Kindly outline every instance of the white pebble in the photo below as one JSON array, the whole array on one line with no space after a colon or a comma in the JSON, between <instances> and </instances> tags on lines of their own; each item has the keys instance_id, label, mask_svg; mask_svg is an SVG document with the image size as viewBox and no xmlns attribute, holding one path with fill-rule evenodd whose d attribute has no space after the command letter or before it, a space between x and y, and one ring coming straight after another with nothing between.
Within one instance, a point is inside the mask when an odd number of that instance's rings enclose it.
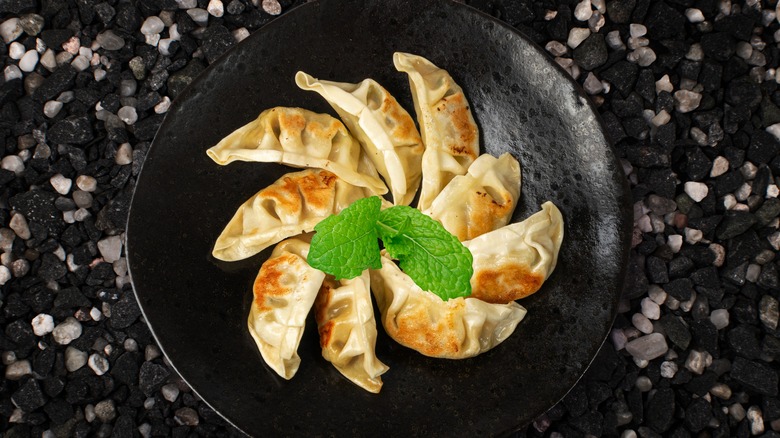
<instances>
[{"instance_id":1,"label":"white pebble","mask_svg":"<svg viewBox=\"0 0 780 438\"><path fill-rule=\"evenodd\" d=\"M728 194L724 196L723 201L724 208L727 210L732 210L737 204L738 203L735 196L732 194Z\"/></svg>"},{"instance_id":2,"label":"white pebble","mask_svg":"<svg viewBox=\"0 0 780 438\"><path fill-rule=\"evenodd\" d=\"M745 179L750 180L754 179L757 173L758 168L754 164L749 161L745 161L745 163L740 167L740 171L745 178Z\"/></svg>"},{"instance_id":3,"label":"white pebble","mask_svg":"<svg viewBox=\"0 0 780 438\"><path fill-rule=\"evenodd\" d=\"M666 301L668 294L659 286L654 284L649 286L648 291L648 296L650 300L660 306L662 304Z\"/></svg>"},{"instance_id":4,"label":"white pebble","mask_svg":"<svg viewBox=\"0 0 780 438\"><path fill-rule=\"evenodd\" d=\"M678 253L681 247L683 240L682 236L678 234L668 235L667 244L670 248L673 253Z\"/></svg>"},{"instance_id":5,"label":"white pebble","mask_svg":"<svg viewBox=\"0 0 780 438\"><path fill-rule=\"evenodd\" d=\"M28 223L26 219L22 213L15 212L11 218L8 225L14 232L18 237L24 240L30 239L31 235Z\"/></svg>"},{"instance_id":6,"label":"white pebble","mask_svg":"<svg viewBox=\"0 0 780 438\"><path fill-rule=\"evenodd\" d=\"M167 96L163 96L162 100L156 105L155 104L154 110L156 114L163 114L167 112L170 107L171 103L171 99Z\"/></svg>"},{"instance_id":7,"label":"white pebble","mask_svg":"<svg viewBox=\"0 0 780 438\"><path fill-rule=\"evenodd\" d=\"M4 78L6 82L8 82L15 79L19 79L23 77L22 73L18 66L12 64L7 66L4 70Z\"/></svg>"},{"instance_id":8,"label":"white pebble","mask_svg":"<svg viewBox=\"0 0 780 438\"><path fill-rule=\"evenodd\" d=\"M178 25L176 24L172 24L169 28L168 30L169 38L175 41L179 41L181 37L180 33L178 31Z\"/></svg>"},{"instance_id":9,"label":"white pebble","mask_svg":"<svg viewBox=\"0 0 780 438\"><path fill-rule=\"evenodd\" d=\"M133 160L132 156L133 150L129 143L123 143L117 150L115 156L115 163L119 165L124 165L131 164Z\"/></svg>"},{"instance_id":10,"label":"white pebble","mask_svg":"<svg viewBox=\"0 0 780 438\"><path fill-rule=\"evenodd\" d=\"M659 92L665 91L671 93L673 90L673 86L669 77L667 73L656 82L656 93L661 93Z\"/></svg>"},{"instance_id":11,"label":"white pebble","mask_svg":"<svg viewBox=\"0 0 780 438\"><path fill-rule=\"evenodd\" d=\"M601 81L591 72L586 76L583 85L583 87L588 94L593 95L600 94L603 90L603 85Z\"/></svg>"},{"instance_id":12,"label":"white pebble","mask_svg":"<svg viewBox=\"0 0 780 438\"><path fill-rule=\"evenodd\" d=\"M41 313L34 317L31 323L33 331L36 336L44 336L52 332L54 328L54 321L52 316L47 314Z\"/></svg>"},{"instance_id":13,"label":"white pebble","mask_svg":"<svg viewBox=\"0 0 780 438\"><path fill-rule=\"evenodd\" d=\"M205 26L208 22L208 18L209 14L205 9L199 8L194 8L187 10L187 13L192 19L195 23L201 26Z\"/></svg>"},{"instance_id":14,"label":"white pebble","mask_svg":"<svg viewBox=\"0 0 780 438\"><path fill-rule=\"evenodd\" d=\"M686 242L690 244L695 244L701 241L703 237L703 234L701 230L690 228L685 228L685 234Z\"/></svg>"},{"instance_id":15,"label":"white pebble","mask_svg":"<svg viewBox=\"0 0 780 438\"><path fill-rule=\"evenodd\" d=\"M11 59L18 60L23 57L25 53L25 46L18 42L12 42L8 49L8 55Z\"/></svg>"},{"instance_id":16,"label":"white pebble","mask_svg":"<svg viewBox=\"0 0 780 438\"><path fill-rule=\"evenodd\" d=\"M702 352L695 350L691 350L687 359L685 363L685 368L689 370L693 374L701 375L703 373L707 359L710 354L706 352Z\"/></svg>"},{"instance_id":17,"label":"white pebble","mask_svg":"<svg viewBox=\"0 0 780 438\"><path fill-rule=\"evenodd\" d=\"M660 309L659 304L650 298L642 298L641 304L642 314L651 320L658 320L660 317Z\"/></svg>"},{"instance_id":18,"label":"white pebble","mask_svg":"<svg viewBox=\"0 0 780 438\"><path fill-rule=\"evenodd\" d=\"M591 6L591 0L581 0L576 6L574 11L574 15L577 20L582 21L586 21L590 18L593 13Z\"/></svg>"},{"instance_id":19,"label":"white pebble","mask_svg":"<svg viewBox=\"0 0 780 438\"><path fill-rule=\"evenodd\" d=\"M583 28L575 27L570 30L567 42L567 44L570 48L574 49L579 46L582 42L590 36L591 32L589 28Z\"/></svg>"},{"instance_id":20,"label":"white pebble","mask_svg":"<svg viewBox=\"0 0 780 438\"><path fill-rule=\"evenodd\" d=\"M79 209L75 211L73 216L75 221L80 222L81 222L92 215L91 214L87 209L83 208L79 208Z\"/></svg>"},{"instance_id":21,"label":"white pebble","mask_svg":"<svg viewBox=\"0 0 780 438\"><path fill-rule=\"evenodd\" d=\"M729 413L737 422L741 421L745 418L746 414L743 406L739 403L735 403L729 406Z\"/></svg>"},{"instance_id":22,"label":"white pebble","mask_svg":"<svg viewBox=\"0 0 780 438\"><path fill-rule=\"evenodd\" d=\"M72 186L72 180L63 176L62 174L56 174L50 178L50 183L55 190L59 193L63 195L68 194Z\"/></svg>"},{"instance_id":23,"label":"white pebble","mask_svg":"<svg viewBox=\"0 0 780 438\"><path fill-rule=\"evenodd\" d=\"M619 351L623 349L628 341L624 331L621 329L613 329L610 333L610 338L616 350Z\"/></svg>"},{"instance_id":24,"label":"white pebble","mask_svg":"<svg viewBox=\"0 0 780 438\"><path fill-rule=\"evenodd\" d=\"M99 82L106 78L107 72L101 68L97 68L99 69L94 70L93 75L95 79L96 82Z\"/></svg>"},{"instance_id":25,"label":"white pebble","mask_svg":"<svg viewBox=\"0 0 780 438\"><path fill-rule=\"evenodd\" d=\"M638 390L642 392L647 392L651 390L652 388L652 381L646 376L640 376L635 380L635 385Z\"/></svg>"},{"instance_id":26,"label":"white pebble","mask_svg":"<svg viewBox=\"0 0 780 438\"><path fill-rule=\"evenodd\" d=\"M12 275L10 271L6 266L2 265L0 265L0 286L5 285L12 277Z\"/></svg>"},{"instance_id":27,"label":"white pebble","mask_svg":"<svg viewBox=\"0 0 780 438\"><path fill-rule=\"evenodd\" d=\"M174 40L170 38L163 38L165 39L160 39L157 45L158 50L161 54L165 56L169 56L171 55L170 50L170 46L171 44Z\"/></svg>"},{"instance_id":28,"label":"white pebble","mask_svg":"<svg viewBox=\"0 0 780 438\"><path fill-rule=\"evenodd\" d=\"M667 111L662 109L659 113L654 116L650 121L651 125L655 127L659 127L664 125L671 121L671 116Z\"/></svg>"},{"instance_id":29,"label":"white pebble","mask_svg":"<svg viewBox=\"0 0 780 438\"><path fill-rule=\"evenodd\" d=\"M71 64L75 69L79 71L83 71L87 69L90 65L90 59L82 55L80 55L75 57L71 63Z\"/></svg>"},{"instance_id":30,"label":"white pebble","mask_svg":"<svg viewBox=\"0 0 780 438\"><path fill-rule=\"evenodd\" d=\"M242 27L232 32L232 34L236 42L240 42L247 38L250 34L248 30L244 27Z\"/></svg>"},{"instance_id":31,"label":"white pebble","mask_svg":"<svg viewBox=\"0 0 780 438\"><path fill-rule=\"evenodd\" d=\"M81 336L82 332L82 327L78 320L72 317L68 317L65 321L57 325L52 332L53 338L55 342L61 345L66 345L70 343Z\"/></svg>"},{"instance_id":32,"label":"white pebble","mask_svg":"<svg viewBox=\"0 0 780 438\"><path fill-rule=\"evenodd\" d=\"M753 48L749 42L741 41L736 44L736 55L745 60L747 60L751 58L753 52Z\"/></svg>"},{"instance_id":33,"label":"white pebble","mask_svg":"<svg viewBox=\"0 0 780 438\"><path fill-rule=\"evenodd\" d=\"M90 317L95 321L100 321L102 318L102 314L100 310L94 307L90 310Z\"/></svg>"},{"instance_id":34,"label":"white pebble","mask_svg":"<svg viewBox=\"0 0 780 438\"><path fill-rule=\"evenodd\" d=\"M0 168L10 171L14 172L16 175L20 175L24 170L25 166L23 160L17 155L8 155L0 161Z\"/></svg>"},{"instance_id":35,"label":"white pebble","mask_svg":"<svg viewBox=\"0 0 780 438\"><path fill-rule=\"evenodd\" d=\"M197 5L197 0L175 0L178 5L179 9L188 9L195 8Z\"/></svg>"},{"instance_id":36,"label":"white pebble","mask_svg":"<svg viewBox=\"0 0 780 438\"><path fill-rule=\"evenodd\" d=\"M649 361L665 354L669 350L664 336L659 333L652 333L645 336L632 340L626 344L626 351L637 359Z\"/></svg>"},{"instance_id":37,"label":"white pebble","mask_svg":"<svg viewBox=\"0 0 780 438\"><path fill-rule=\"evenodd\" d=\"M42 56L40 60L41 65L47 69L47 70L52 71L57 67L55 52L51 49L47 49Z\"/></svg>"},{"instance_id":38,"label":"white pebble","mask_svg":"<svg viewBox=\"0 0 780 438\"><path fill-rule=\"evenodd\" d=\"M43 111L45 116L49 118L53 118L57 116L62 108L64 104L61 102L54 100L50 101L47 101L44 105Z\"/></svg>"},{"instance_id":39,"label":"white pebble","mask_svg":"<svg viewBox=\"0 0 780 438\"><path fill-rule=\"evenodd\" d=\"M145 347L144 357L146 361L150 361L155 359L161 356L161 353L158 347L152 344L150 344Z\"/></svg>"},{"instance_id":40,"label":"white pebble","mask_svg":"<svg viewBox=\"0 0 780 438\"><path fill-rule=\"evenodd\" d=\"M765 430L764 427L764 420L761 411L759 407L754 405L749 408L747 412L747 417L749 421L751 428L751 434L755 436L763 434Z\"/></svg>"},{"instance_id":41,"label":"white pebble","mask_svg":"<svg viewBox=\"0 0 780 438\"><path fill-rule=\"evenodd\" d=\"M687 18L690 23L699 23L704 22L705 18L701 10L694 8L686 9L685 14Z\"/></svg>"},{"instance_id":42,"label":"white pebble","mask_svg":"<svg viewBox=\"0 0 780 438\"><path fill-rule=\"evenodd\" d=\"M743 202L747 200L750 195L752 191L752 187L750 183L745 182L734 192L734 196L738 201Z\"/></svg>"},{"instance_id":43,"label":"white pebble","mask_svg":"<svg viewBox=\"0 0 780 438\"><path fill-rule=\"evenodd\" d=\"M277 15L281 14L282 10L281 6L278 0L262 0L262 9L267 13L271 15Z\"/></svg>"},{"instance_id":44,"label":"white pebble","mask_svg":"<svg viewBox=\"0 0 780 438\"><path fill-rule=\"evenodd\" d=\"M161 35L159 34L152 34L150 35L146 35L145 37L145 43L151 46L158 46L159 42L161 39Z\"/></svg>"},{"instance_id":45,"label":"white pebble","mask_svg":"<svg viewBox=\"0 0 780 438\"><path fill-rule=\"evenodd\" d=\"M128 125L132 125L136 122L138 118L137 113L135 107L131 106L123 106L118 110L117 115L124 123Z\"/></svg>"},{"instance_id":46,"label":"white pebble","mask_svg":"<svg viewBox=\"0 0 780 438\"><path fill-rule=\"evenodd\" d=\"M112 263L118 260L121 256L122 244L121 237L117 235L118 236L110 236L99 241L97 245L99 251L105 262Z\"/></svg>"},{"instance_id":47,"label":"white pebble","mask_svg":"<svg viewBox=\"0 0 780 438\"><path fill-rule=\"evenodd\" d=\"M674 93L675 104L676 110L682 113L687 113L692 111L698 108L702 98L702 94L691 91L685 90L679 90Z\"/></svg>"},{"instance_id":48,"label":"white pebble","mask_svg":"<svg viewBox=\"0 0 780 438\"><path fill-rule=\"evenodd\" d=\"M749 264L746 273L746 279L748 282L755 283L758 279L759 276L761 272L761 266L756 264Z\"/></svg>"},{"instance_id":49,"label":"white pebble","mask_svg":"<svg viewBox=\"0 0 780 438\"><path fill-rule=\"evenodd\" d=\"M23 33L23 29L21 26L19 18L13 17L15 18L10 18L0 23L0 34L5 42L7 44L8 44L15 40Z\"/></svg>"},{"instance_id":50,"label":"white pebble","mask_svg":"<svg viewBox=\"0 0 780 438\"><path fill-rule=\"evenodd\" d=\"M171 384L164 385L161 389L161 392L163 396L167 401L172 403L175 402L179 395L180 391L176 384L171 383Z\"/></svg>"},{"instance_id":51,"label":"white pebble","mask_svg":"<svg viewBox=\"0 0 780 438\"><path fill-rule=\"evenodd\" d=\"M73 36L63 43L62 44L62 49L72 55L77 55L81 46L80 45L80 40L77 36Z\"/></svg>"},{"instance_id":52,"label":"white pebble","mask_svg":"<svg viewBox=\"0 0 780 438\"><path fill-rule=\"evenodd\" d=\"M780 188L778 188L778 186L774 184L771 184L767 186L766 194L765 198L777 198L780 194Z\"/></svg>"},{"instance_id":53,"label":"white pebble","mask_svg":"<svg viewBox=\"0 0 780 438\"><path fill-rule=\"evenodd\" d=\"M625 46L621 39L620 34L618 30L615 30L608 33L606 37L606 42L609 47L616 50L625 48Z\"/></svg>"},{"instance_id":54,"label":"white pebble","mask_svg":"<svg viewBox=\"0 0 780 438\"><path fill-rule=\"evenodd\" d=\"M210 0L207 7L207 11L214 17L222 17L224 13L224 8L223 4L221 0Z\"/></svg>"},{"instance_id":55,"label":"white pebble","mask_svg":"<svg viewBox=\"0 0 780 438\"><path fill-rule=\"evenodd\" d=\"M660 373L662 377L670 379L674 377L678 370L678 366L675 362L671 361L664 361L660 367Z\"/></svg>"},{"instance_id":56,"label":"white pebble","mask_svg":"<svg viewBox=\"0 0 780 438\"><path fill-rule=\"evenodd\" d=\"M685 183L684 188L685 193L695 202L701 202L708 194L708 186L700 182L690 181Z\"/></svg>"},{"instance_id":57,"label":"white pebble","mask_svg":"<svg viewBox=\"0 0 780 438\"><path fill-rule=\"evenodd\" d=\"M655 52L649 47L638 47L637 49L630 53L627 57L628 60L634 62L643 67L646 67L652 64L657 58Z\"/></svg>"},{"instance_id":58,"label":"white pebble","mask_svg":"<svg viewBox=\"0 0 780 438\"><path fill-rule=\"evenodd\" d=\"M86 175L82 175L76 178L76 183L77 187L82 190L86 192L91 192L95 191L97 185L97 181L93 177Z\"/></svg>"},{"instance_id":59,"label":"white pebble","mask_svg":"<svg viewBox=\"0 0 780 438\"><path fill-rule=\"evenodd\" d=\"M562 56L567 53L567 49L565 45L559 41L551 40L545 46L545 50L549 52L552 56L557 57Z\"/></svg>"},{"instance_id":60,"label":"white pebble","mask_svg":"<svg viewBox=\"0 0 780 438\"><path fill-rule=\"evenodd\" d=\"M652 223L649 216L646 214L639 218L636 223L639 230L645 233L648 233L652 231Z\"/></svg>"},{"instance_id":61,"label":"white pebble","mask_svg":"<svg viewBox=\"0 0 780 438\"><path fill-rule=\"evenodd\" d=\"M725 384L721 383L717 383L713 385L709 392L713 395L719 398L724 400L728 400L732 396L732 392L729 386Z\"/></svg>"},{"instance_id":62,"label":"white pebble","mask_svg":"<svg viewBox=\"0 0 780 438\"><path fill-rule=\"evenodd\" d=\"M716 177L722 175L728 171L729 167L729 160L722 156L717 156L714 161L710 173L710 177Z\"/></svg>"},{"instance_id":63,"label":"white pebble","mask_svg":"<svg viewBox=\"0 0 780 438\"><path fill-rule=\"evenodd\" d=\"M637 38L646 35L647 31L647 27L641 24L631 23L629 26L629 32L631 37Z\"/></svg>"},{"instance_id":64,"label":"white pebble","mask_svg":"<svg viewBox=\"0 0 780 438\"><path fill-rule=\"evenodd\" d=\"M126 338L124 342L123 343L123 348L127 351L133 352L137 351L138 347L137 341L135 339L131 338Z\"/></svg>"},{"instance_id":65,"label":"white pebble","mask_svg":"<svg viewBox=\"0 0 780 438\"><path fill-rule=\"evenodd\" d=\"M74 347L68 347L65 351L64 356L66 369L70 372L73 372L81 368L87 364L88 358L88 354Z\"/></svg>"},{"instance_id":66,"label":"white pebble","mask_svg":"<svg viewBox=\"0 0 780 438\"><path fill-rule=\"evenodd\" d=\"M702 61L704 58L704 54L702 46L698 43L693 43L686 54L686 59L693 61Z\"/></svg>"},{"instance_id":67,"label":"white pebble","mask_svg":"<svg viewBox=\"0 0 780 438\"><path fill-rule=\"evenodd\" d=\"M147 35L160 34L164 29L164 22L157 16L149 16L143 23L140 30L142 34Z\"/></svg>"},{"instance_id":68,"label":"white pebble","mask_svg":"<svg viewBox=\"0 0 780 438\"><path fill-rule=\"evenodd\" d=\"M104 374L108 371L109 367L109 363L107 359L101 355L94 353L89 356L88 365L93 371L96 375L100 376Z\"/></svg>"},{"instance_id":69,"label":"white pebble","mask_svg":"<svg viewBox=\"0 0 780 438\"><path fill-rule=\"evenodd\" d=\"M632 325L636 328L641 332L645 334L649 334L653 332L653 325L651 321L647 317L641 313L635 313L632 317Z\"/></svg>"},{"instance_id":70,"label":"white pebble","mask_svg":"<svg viewBox=\"0 0 780 438\"><path fill-rule=\"evenodd\" d=\"M25 376L32 374L32 367L28 359L24 359L11 363L13 364L8 365L5 371L5 378L13 381L18 380Z\"/></svg>"}]
</instances>

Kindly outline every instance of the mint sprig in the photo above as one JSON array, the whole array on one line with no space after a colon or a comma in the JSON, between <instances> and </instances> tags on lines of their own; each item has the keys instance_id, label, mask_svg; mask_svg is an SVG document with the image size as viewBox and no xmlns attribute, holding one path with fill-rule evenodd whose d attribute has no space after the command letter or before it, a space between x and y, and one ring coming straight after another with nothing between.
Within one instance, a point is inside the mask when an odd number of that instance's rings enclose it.
<instances>
[{"instance_id":1,"label":"mint sprig","mask_svg":"<svg viewBox=\"0 0 780 438\"><path fill-rule=\"evenodd\" d=\"M381 211L381 199L375 196L357 201L338 214L327 218L316 226L308 258L310 266L339 278L355 278L367 268L377 269L381 267L378 239L381 239L390 256L399 260L400 266L421 289L429 291L446 300L471 294L470 280L473 273L471 252L439 223L416 209L405 206L395 206Z\"/></svg>"},{"instance_id":2,"label":"mint sprig","mask_svg":"<svg viewBox=\"0 0 780 438\"><path fill-rule=\"evenodd\" d=\"M319 223L313 228L317 233L313 236L307 260L310 266L332 275L338 280L345 278L350 279L358 276L367 268L378 269L382 267L376 230L376 223L379 217L381 206L380 197L374 196L356 201L338 214L330 216Z\"/></svg>"}]
</instances>

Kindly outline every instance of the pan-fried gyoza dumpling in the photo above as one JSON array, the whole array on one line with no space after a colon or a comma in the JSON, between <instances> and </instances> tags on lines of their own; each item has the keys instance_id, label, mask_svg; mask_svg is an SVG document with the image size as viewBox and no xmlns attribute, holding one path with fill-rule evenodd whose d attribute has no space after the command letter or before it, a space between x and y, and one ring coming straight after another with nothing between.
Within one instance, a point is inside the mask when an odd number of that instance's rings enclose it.
<instances>
[{"instance_id":1,"label":"pan-fried gyoza dumpling","mask_svg":"<svg viewBox=\"0 0 780 438\"><path fill-rule=\"evenodd\" d=\"M491 303L505 303L525 297L537 291L553 271L555 267L564 232L562 215L555 205L546 201L542 206L542 210L530 216L526 220L508 225L463 243L472 252L474 272L471 279L472 296Z\"/></svg>"},{"instance_id":2,"label":"pan-fried gyoza dumpling","mask_svg":"<svg viewBox=\"0 0 780 438\"><path fill-rule=\"evenodd\" d=\"M422 186L418 206L420 210L427 210L435 198L454 176L465 174L469 166L479 155L479 138L477 125L471 113L468 102L461 88L445 70L439 68L423 57L406 53L396 52L393 58L396 70L408 73L416 113L425 150L422 160Z\"/></svg>"},{"instance_id":3,"label":"pan-fried gyoza dumpling","mask_svg":"<svg viewBox=\"0 0 780 438\"><path fill-rule=\"evenodd\" d=\"M429 209L424 212L441 223L451 233L461 241L468 240L506 225L511 217L519 197L521 177L519 163L511 154L505 153L498 158L485 154L479 156L470 166L466 175L455 176L434 200Z\"/></svg>"},{"instance_id":4,"label":"pan-fried gyoza dumpling","mask_svg":"<svg viewBox=\"0 0 780 438\"><path fill-rule=\"evenodd\" d=\"M284 239L305 232L312 231L315 225L330 215L338 213L356 200L371 196L368 189L347 183L328 171L316 169L308 169L298 172L288 173L269 186L261 190L240 206L216 241L212 254L215 258L226 261L234 261L247 258Z\"/></svg>"},{"instance_id":5,"label":"pan-fried gyoza dumpling","mask_svg":"<svg viewBox=\"0 0 780 438\"><path fill-rule=\"evenodd\" d=\"M409 113L401 107L393 96L374 80L368 79L356 84L318 80L303 72L298 72L295 77L297 85L302 89L317 92L334 108L350 130L359 140L378 171L387 180L395 205L408 205L414 197L420 183L421 173L421 159L424 148L420 136Z\"/></svg>"},{"instance_id":6,"label":"pan-fried gyoza dumpling","mask_svg":"<svg viewBox=\"0 0 780 438\"><path fill-rule=\"evenodd\" d=\"M323 357L330 362L347 378L359 386L372 393L378 393L382 386L381 375L389 369L376 357L375 350L377 331L371 298L369 273L367 269L359 276L353 279L344 279L337 281L329 275L323 283L314 305L316 321L318 325Z\"/></svg>"},{"instance_id":7,"label":"pan-fried gyoza dumpling","mask_svg":"<svg viewBox=\"0 0 780 438\"><path fill-rule=\"evenodd\" d=\"M321 285L325 277L325 273L310 267L306 260L309 249L308 237L287 239L276 246L270 257L261 267L253 286L254 297L248 319L248 328L268 366L285 379L291 379L298 370L300 359L297 350L304 330L306 318L315 300Z\"/></svg>"},{"instance_id":8,"label":"pan-fried gyoza dumpling","mask_svg":"<svg viewBox=\"0 0 780 438\"><path fill-rule=\"evenodd\" d=\"M220 165L226 165L234 161L267 162L279 163L300 168L317 168L327 170L335 174L345 181L353 185L370 189L373 194L380 195L387 193L387 188L379 178L372 163L364 157L359 144L340 121L327 114L320 114L300 108L276 107L262 112L257 119L238 129L223 139L215 146L207 150L207 155Z\"/></svg>"},{"instance_id":9,"label":"pan-fried gyoza dumpling","mask_svg":"<svg viewBox=\"0 0 780 438\"><path fill-rule=\"evenodd\" d=\"M389 336L399 343L430 357L457 359L472 357L491 349L509 337L526 314L526 309L514 302L503 304L492 304L470 297L466 298L462 297L445 301L430 292L424 291L388 257L382 256L382 269L371 271L371 285L381 313L382 324Z\"/></svg>"}]
</instances>

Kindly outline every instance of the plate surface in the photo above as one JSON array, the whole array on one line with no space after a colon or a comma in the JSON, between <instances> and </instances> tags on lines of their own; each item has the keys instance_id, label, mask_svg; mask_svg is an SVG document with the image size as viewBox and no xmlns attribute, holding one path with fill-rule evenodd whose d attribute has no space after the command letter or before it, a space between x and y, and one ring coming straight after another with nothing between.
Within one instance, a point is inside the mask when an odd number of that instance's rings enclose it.
<instances>
[{"instance_id":1,"label":"plate surface","mask_svg":"<svg viewBox=\"0 0 780 438\"><path fill-rule=\"evenodd\" d=\"M583 374L610 330L620 293L631 230L629 199L622 172L591 104L572 80L536 46L511 28L458 3L435 1L355 1L324 0L305 4L258 31L206 70L173 104L149 152L133 198L127 234L128 259L135 293L156 339L176 370L207 403L247 434L260 436L268 433L306 435L425 434L449 436L506 433L523 426L557 402ZM565 237L556 271L538 293L520 302L530 313L506 342L484 355L459 361L429 359L394 342L378 326L377 356L389 366L380 395L369 394L346 380L320 355L316 327L311 314L299 350L303 363L291 382L278 378L264 363L246 327L253 277L271 250L237 263L218 262L209 255L215 239L241 203L291 169L277 164L235 163L221 168L206 157L205 150L267 108L284 104L335 114L317 94L297 89L293 77L299 69L323 79L356 82L370 76L384 85L413 114L407 77L393 69L392 53L399 50L419 54L448 70L466 92L479 127L483 154L513 153L523 168L522 194L513 222L537 212L541 203L551 199L565 215Z\"/></svg>"}]
</instances>

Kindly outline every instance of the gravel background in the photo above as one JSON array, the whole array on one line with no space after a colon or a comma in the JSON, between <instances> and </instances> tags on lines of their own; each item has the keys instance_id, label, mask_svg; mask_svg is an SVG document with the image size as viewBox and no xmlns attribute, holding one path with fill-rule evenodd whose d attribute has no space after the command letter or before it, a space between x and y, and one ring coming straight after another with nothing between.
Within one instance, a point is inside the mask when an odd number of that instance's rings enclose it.
<instances>
[{"instance_id":1,"label":"gravel background","mask_svg":"<svg viewBox=\"0 0 780 438\"><path fill-rule=\"evenodd\" d=\"M778 280L780 143L779 40L776 2L712 0L478 1L466 2L517 27L546 49L593 97L613 139L633 192L635 229L629 278L614 327L593 367L567 397L517 436L780 437ZM130 196L147 149L170 103L194 77L230 47L299 2L288 0L1 0L0 5L0 58L4 68L0 88L0 254L0 352L5 376L0 386L0 428L5 436L240 436L192 393L167 365L142 318L128 281L122 241Z\"/></svg>"}]
</instances>

